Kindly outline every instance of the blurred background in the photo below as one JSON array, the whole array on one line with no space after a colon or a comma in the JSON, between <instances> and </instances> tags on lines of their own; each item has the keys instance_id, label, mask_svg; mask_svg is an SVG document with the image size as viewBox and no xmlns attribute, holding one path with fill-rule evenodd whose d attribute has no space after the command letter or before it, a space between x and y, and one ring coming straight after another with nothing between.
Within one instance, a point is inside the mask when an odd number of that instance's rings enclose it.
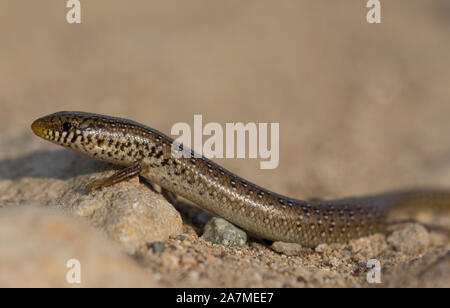
<instances>
[{"instance_id":1,"label":"blurred background","mask_svg":"<svg viewBox=\"0 0 450 308\"><path fill-rule=\"evenodd\" d=\"M231 170L262 186L296 198L323 197L338 197L371 193L398 188L422 186L450 187L450 2L446 0L421 1L411 0L382 1L382 24L366 23L366 1L235 0L219 1L198 0L140 1L82 0L81 24L67 24L65 0L22 1L2 0L0 15L0 128L4 137L0 150L3 158L21 153L8 153L8 143L27 135L29 141L53 149L59 149L32 136L29 125L36 117L62 110L79 110L130 118L169 134L173 124L180 121L193 124L193 114L203 114L203 122L280 122L280 163L276 170L259 170L259 160L228 159L216 160Z\"/></svg>"}]
</instances>

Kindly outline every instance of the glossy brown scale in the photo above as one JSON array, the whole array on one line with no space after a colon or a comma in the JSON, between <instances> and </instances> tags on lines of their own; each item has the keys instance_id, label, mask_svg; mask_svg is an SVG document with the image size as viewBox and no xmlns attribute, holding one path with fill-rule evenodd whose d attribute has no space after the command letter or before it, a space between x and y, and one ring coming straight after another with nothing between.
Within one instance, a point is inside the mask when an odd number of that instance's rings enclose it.
<instances>
[{"instance_id":1,"label":"glossy brown scale","mask_svg":"<svg viewBox=\"0 0 450 308\"><path fill-rule=\"evenodd\" d=\"M438 191L392 193L373 197L354 198L332 201L307 201L297 200L280 195L262 188L245 180L205 158L175 158L172 154L171 149L173 140L158 131L129 120L81 112L59 112L36 120L31 126L35 134L47 140L64 146L95 159L121 165L125 167L109 178L91 183L86 187L90 190L108 186L135 176L139 175L161 186L165 195L175 193L253 233L267 239L298 243L307 247L313 247L321 243L344 242L350 239L382 231L385 226L385 220L388 209L412 200L416 202L440 202L449 203L450 193Z\"/></svg>"}]
</instances>

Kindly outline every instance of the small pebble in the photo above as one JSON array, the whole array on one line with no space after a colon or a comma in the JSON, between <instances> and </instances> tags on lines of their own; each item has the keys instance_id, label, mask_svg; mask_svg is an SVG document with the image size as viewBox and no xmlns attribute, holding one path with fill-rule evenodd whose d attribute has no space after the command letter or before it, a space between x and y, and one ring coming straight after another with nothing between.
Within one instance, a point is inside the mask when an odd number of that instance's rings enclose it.
<instances>
[{"instance_id":1,"label":"small pebble","mask_svg":"<svg viewBox=\"0 0 450 308\"><path fill-rule=\"evenodd\" d=\"M193 265L197 264L197 262L195 258L189 255L184 255L181 259L181 264L186 265Z\"/></svg>"},{"instance_id":2,"label":"small pebble","mask_svg":"<svg viewBox=\"0 0 450 308\"><path fill-rule=\"evenodd\" d=\"M155 243L152 243L147 246L150 251L154 253L159 253L164 251L165 250L165 246L162 244L158 242L153 242Z\"/></svg>"},{"instance_id":3,"label":"small pebble","mask_svg":"<svg viewBox=\"0 0 450 308\"><path fill-rule=\"evenodd\" d=\"M428 247L430 243L430 239L429 234L426 228L419 224L408 224L403 228L399 230L394 231L387 239L388 243L392 245L396 251L400 251L406 253L419 253L424 251Z\"/></svg>"},{"instance_id":4,"label":"small pebble","mask_svg":"<svg viewBox=\"0 0 450 308\"><path fill-rule=\"evenodd\" d=\"M328 244L320 244L315 248L315 252L322 253L329 253L327 254L331 253L332 249L331 248Z\"/></svg>"},{"instance_id":5,"label":"small pebble","mask_svg":"<svg viewBox=\"0 0 450 308\"><path fill-rule=\"evenodd\" d=\"M300 245L295 243L288 243L279 241L275 241L271 246L271 248L275 251L286 255L293 256L304 254L308 249L306 249Z\"/></svg>"},{"instance_id":6,"label":"small pebble","mask_svg":"<svg viewBox=\"0 0 450 308\"><path fill-rule=\"evenodd\" d=\"M211 243L220 244L229 247L236 246L241 247L245 245L247 241L247 236L246 232L240 229L222 218L214 217L205 225L204 232L202 238L206 241L213 242Z\"/></svg>"}]
</instances>

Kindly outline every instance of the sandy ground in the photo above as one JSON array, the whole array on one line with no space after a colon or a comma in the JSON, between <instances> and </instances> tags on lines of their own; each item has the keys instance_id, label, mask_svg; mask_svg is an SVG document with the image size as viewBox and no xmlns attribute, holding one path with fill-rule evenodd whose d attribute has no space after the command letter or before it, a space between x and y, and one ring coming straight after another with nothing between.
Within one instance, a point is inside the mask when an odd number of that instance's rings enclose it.
<instances>
[{"instance_id":1,"label":"sandy ground","mask_svg":"<svg viewBox=\"0 0 450 308\"><path fill-rule=\"evenodd\" d=\"M30 124L37 117L60 110L81 110L129 118L148 125L169 134L173 124L180 121L192 124L194 114L202 114L205 122L280 122L280 165L274 170L259 170L259 160L219 159L219 163L247 179L271 190L297 198L334 198L375 193L395 189L424 186L450 188L450 101L450 3L446 1L383 1L381 25L369 25L365 20L366 9L363 1L210 1L83 1L82 6L82 25L68 25L65 20L65 1L47 0L30 2L7 1L0 13L0 89L1 171L20 163L20 148L54 150L58 148L31 136ZM364 280L355 268L360 260L353 258L352 269L333 272L339 284L324 279L314 283L287 259L258 244L240 252L218 247L202 255L209 245L190 234L186 239L170 239L164 252L140 256L138 263L157 273L160 286L364 286ZM253 260L266 275L251 281L209 276L218 267L237 270L241 264ZM387 285L408 286L408 279L401 275L416 255L403 262L388 252L386 272L394 276ZM186 248L193 257L188 263L196 274L184 274L182 261L164 255L173 252L177 258ZM442 243L419 255L446 256ZM19 177L43 180L37 171L30 175L24 170ZM214 258L199 264L198 258L213 254ZM271 261L285 279L270 271ZM294 258L306 266L318 251L305 260ZM449 280L442 279L437 286L448 286ZM53 176L42 166L46 179ZM4 173L0 180L14 181ZM221 263L216 268L208 269L216 261ZM259 273L256 265L250 274Z\"/></svg>"}]
</instances>

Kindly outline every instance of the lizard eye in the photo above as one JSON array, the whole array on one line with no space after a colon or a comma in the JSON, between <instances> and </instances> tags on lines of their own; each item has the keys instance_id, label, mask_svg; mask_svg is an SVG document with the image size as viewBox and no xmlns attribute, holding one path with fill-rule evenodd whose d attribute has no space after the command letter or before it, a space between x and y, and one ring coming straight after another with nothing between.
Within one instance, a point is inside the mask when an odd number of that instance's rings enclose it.
<instances>
[{"instance_id":1,"label":"lizard eye","mask_svg":"<svg viewBox=\"0 0 450 308\"><path fill-rule=\"evenodd\" d=\"M66 131L70 130L72 126L70 123L66 122L64 124L63 122L62 128Z\"/></svg>"}]
</instances>

